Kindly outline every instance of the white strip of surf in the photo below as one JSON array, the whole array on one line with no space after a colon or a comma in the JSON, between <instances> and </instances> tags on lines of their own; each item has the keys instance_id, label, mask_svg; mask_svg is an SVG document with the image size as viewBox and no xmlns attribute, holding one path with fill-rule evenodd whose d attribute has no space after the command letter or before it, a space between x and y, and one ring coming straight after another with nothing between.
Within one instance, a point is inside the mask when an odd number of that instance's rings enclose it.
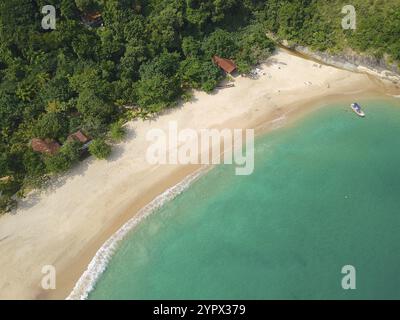
<instances>
[{"instance_id":1,"label":"white strip of surf","mask_svg":"<svg viewBox=\"0 0 400 320\"><path fill-rule=\"evenodd\" d=\"M146 206L140 210L138 214L127 222L111 237L103 244L89 264L86 270L82 275L66 300L84 300L88 298L89 294L93 289L101 274L106 270L107 266L119 244L127 235L127 234L143 220L156 210L160 208L167 202L172 200L184 191L205 172L207 167L203 167L187 177L182 181L176 185L168 189L157 197Z\"/></svg>"}]
</instances>

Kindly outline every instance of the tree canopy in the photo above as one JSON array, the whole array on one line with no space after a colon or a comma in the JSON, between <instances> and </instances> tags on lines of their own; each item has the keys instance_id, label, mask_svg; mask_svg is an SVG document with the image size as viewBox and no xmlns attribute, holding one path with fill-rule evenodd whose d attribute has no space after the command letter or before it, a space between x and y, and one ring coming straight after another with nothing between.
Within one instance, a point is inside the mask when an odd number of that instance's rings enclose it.
<instances>
[{"instance_id":1,"label":"tree canopy","mask_svg":"<svg viewBox=\"0 0 400 320\"><path fill-rule=\"evenodd\" d=\"M342 16L340 12L346 1L337 0L119 0L52 0L57 15L55 31L41 29L43 0L1 0L0 8L0 177L12 177L1 185L1 202L8 208L12 207L11 196L17 191L46 174L63 172L75 164L81 146L68 142L68 136L79 128L97 141L91 148L94 154L106 155L108 148L104 144L104 137L111 135L115 141L123 137L119 123L128 117L124 106L138 106L145 112L155 112L171 107L192 88L211 92L225 75L212 63L211 58L216 55L235 60L240 72L248 72L253 65L266 58L274 49L274 44L265 37L266 31L272 31L280 37L321 50L339 50L347 48L380 56L387 55L394 60L400 60L400 4L397 0L377 1L353 0L358 13L357 31L342 30L340 22ZM58 153L51 156L34 152L29 145L32 138L51 139L63 146Z\"/></svg>"}]
</instances>

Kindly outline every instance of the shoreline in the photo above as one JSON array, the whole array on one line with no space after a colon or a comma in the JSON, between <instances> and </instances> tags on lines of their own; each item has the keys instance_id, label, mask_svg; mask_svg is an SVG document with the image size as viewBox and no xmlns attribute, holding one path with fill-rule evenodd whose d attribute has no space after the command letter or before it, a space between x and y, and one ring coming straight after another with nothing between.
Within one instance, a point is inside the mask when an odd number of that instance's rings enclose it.
<instances>
[{"instance_id":1,"label":"shoreline","mask_svg":"<svg viewBox=\"0 0 400 320\"><path fill-rule=\"evenodd\" d=\"M187 189L210 170L212 170L212 165L204 165L196 169L174 185L155 197L155 198L142 208L127 221L113 234L109 237L97 251L90 262L87 268L82 274L69 294L65 299L68 300L86 300L95 286L102 274L106 269L116 250L118 250L118 244L126 239L130 232L134 232L134 228L138 226L144 220L167 203L173 200ZM286 128L311 113L325 106L311 104L308 110L301 110L304 112L298 112L297 116L291 116L290 123L274 128L263 128L265 123L258 127L258 131L256 138L261 137L271 131L277 130L281 128ZM348 100L348 98L334 97L335 104L344 100ZM362 100L367 100L375 98L382 98L372 94L371 96ZM45 298L38 296L39 299ZM279 120L279 118L271 121Z\"/></svg>"},{"instance_id":2,"label":"shoreline","mask_svg":"<svg viewBox=\"0 0 400 320\"><path fill-rule=\"evenodd\" d=\"M100 276L104 272L114 253L118 248L118 244L125 239L128 235L135 227L149 216L168 202L172 200L186 190L190 185L208 171L204 168L200 168L193 173L189 175L177 184L166 190L151 201L118 229L98 250L85 271L78 280L73 289L66 299L69 300L85 300L93 289Z\"/></svg>"},{"instance_id":3,"label":"shoreline","mask_svg":"<svg viewBox=\"0 0 400 320\"><path fill-rule=\"evenodd\" d=\"M275 35L271 33L266 33L266 36L275 43L281 49L303 58L311 60L315 62L340 69L358 73L363 73L379 79L391 82L398 90L400 79L399 66L394 63L395 62L389 63L383 58L378 58L363 54L357 53L349 48L340 53L332 54L327 52L311 50L309 47L298 44L297 43L289 44L289 41L280 39Z\"/></svg>"},{"instance_id":4,"label":"shoreline","mask_svg":"<svg viewBox=\"0 0 400 320\"><path fill-rule=\"evenodd\" d=\"M117 157L105 162L88 161L72 171L61 186L56 187L47 195L40 196L34 204L28 205L29 199L24 200L22 208L18 210L17 215L0 217L0 271L0 291L1 298L32 299L62 299L69 295L80 277L104 244L132 219L138 219L138 213L166 190L178 185L195 171L200 169L201 165L154 166L146 165L141 157L147 145L143 135L151 127L163 128L172 119L178 121L181 129L188 125L197 128L255 128L257 136L279 127L288 125L324 104L355 98L359 93L363 93L362 100L374 97L399 94L398 90L380 80L376 81L363 74L358 74L330 67L314 68L314 62L295 57L286 52L279 51L261 67L266 74L255 80L239 77L235 79L237 86L231 89L220 90L217 94L208 95L196 92L194 101L161 116L155 121L135 121L129 124L131 139L116 147ZM50 291L40 289L41 269L42 264L54 264L57 268L57 289ZM303 85L311 79L317 79L318 84ZM85 192L91 193L87 198ZM102 188L98 191L96 185ZM49 244L49 239L55 242ZM32 251L31 256L25 256Z\"/></svg>"}]
</instances>

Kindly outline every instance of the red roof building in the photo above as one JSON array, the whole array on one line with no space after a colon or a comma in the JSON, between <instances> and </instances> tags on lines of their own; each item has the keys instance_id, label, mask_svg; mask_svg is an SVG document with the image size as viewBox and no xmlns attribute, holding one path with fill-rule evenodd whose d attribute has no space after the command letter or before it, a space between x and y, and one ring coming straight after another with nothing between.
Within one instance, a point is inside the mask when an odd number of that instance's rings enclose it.
<instances>
[{"instance_id":1,"label":"red roof building","mask_svg":"<svg viewBox=\"0 0 400 320\"><path fill-rule=\"evenodd\" d=\"M223 70L227 73L231 74L233 72L237 69L237 67L233 60L229 59L222 58L218 56L215 55L213 58L213 62L217 65Z\"/></svg>"},{"instance_id":2,"label":"red roof building","mask_svg":"<svg viewBox=\"0 0 400 320\"><path fill-rule=\"evenodd\" d=\"M93 22L101 18L101 16L102 16L100 12L91 12L93 13L88 13L85 15L85 19L89 21Z\"/></svg>"},{"instance_id":3,"label":"red roof building","mask_svg":"<svg viewBox=\"0 0 400 320\"><path fill-rule=\"evenodd\" d=\"M53 140L47 139L44 140L36 138L33 138L31 142L31 146L34 151L47 154L53 155L57 153L60 147L58 143Z\"/></svg>"},{"instance_id":4,"label":"red roof building","mask_svg":"<svg viewBox=\"0 0 400 320\"><path fill-rule=\"evenodd\" d=\"M81 130L78 130L78 131L72 134L68 137L68 140L74 139L73 140L83 143L81 144L84 144L90 141L90 138L85 135Z\"/></svg>"},{"instance_id":5,"label":"red roof building","mask_svg":"<svg viewBox=\"0 0 400 320\"><path fill-rule=\"evenodd\" d=\"M99 12L92 12L84 15L82 18L83 21L87 26L96 27L100 26L102 23L102 14Z\"/></svg>"}]
</instances>

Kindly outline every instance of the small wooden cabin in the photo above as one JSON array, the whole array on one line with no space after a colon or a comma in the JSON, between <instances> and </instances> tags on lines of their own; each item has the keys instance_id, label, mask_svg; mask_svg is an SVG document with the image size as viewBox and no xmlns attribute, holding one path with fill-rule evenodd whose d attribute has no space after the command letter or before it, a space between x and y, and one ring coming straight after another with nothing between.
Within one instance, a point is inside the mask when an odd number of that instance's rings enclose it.
<instances>
[{"instance_id":1,"label":"small wooden cabin","mask_svg":"<svg viewBox=\"0 0 400 320\"><path fill-rule=\"evenodd\" d=\"M236 70L237 68L237 67L233 60L229 59L222 58L216 55L213 58L213 62L224 71L229 74L230 74Z\"/></svg>"}]
</instances>

